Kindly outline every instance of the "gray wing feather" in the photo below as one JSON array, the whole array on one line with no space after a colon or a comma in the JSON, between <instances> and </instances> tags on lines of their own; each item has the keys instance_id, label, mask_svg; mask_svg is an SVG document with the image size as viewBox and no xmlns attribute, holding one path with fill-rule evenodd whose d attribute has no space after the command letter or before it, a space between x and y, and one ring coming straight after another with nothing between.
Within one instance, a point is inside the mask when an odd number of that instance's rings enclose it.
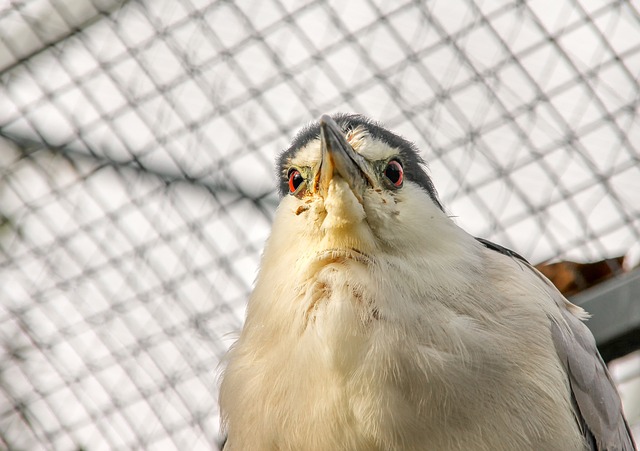
<instances>
[{"instance_id":1,"label":"gray wing feather","mask_svg":"<svg viewBox=\"0 0 640 451\"><path fill-rule=\"evenodd\" d=\"M584 323L561 305L561 311L569 330L564 332L561 325L551 321L552 334L557 353L566 369L572 393L576 417L582 428L585 436L593 451L631 451L635 450L628 425L624 417L619 396L609 372L598 351L593 336Z\"/></svg>"},{"instance_id":2,"label":"gray wing feather","mask_svg":"<svg viewBox=\"0 0 640 451\"><path fill-rule=\"evenodd\" d=\"M594 337L582 320L576 316L578 309L563 297L553 284L522 257L512 251L483 239L476 239L486 247L515 259L535 273L549 288L565 322L559 323L550 317L551 331L556 351L566 370L572 397L574 413L590 450L595 451L635 451L635 447L628 424L623 414L620 398L609 372L597 349Z\"/></svg>"}]
</instances>

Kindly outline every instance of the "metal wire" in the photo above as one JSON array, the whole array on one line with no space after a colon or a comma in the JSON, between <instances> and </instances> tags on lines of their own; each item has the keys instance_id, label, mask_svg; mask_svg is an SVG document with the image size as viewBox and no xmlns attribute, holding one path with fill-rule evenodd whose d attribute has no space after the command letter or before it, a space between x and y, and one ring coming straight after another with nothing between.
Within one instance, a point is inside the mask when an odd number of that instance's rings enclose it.
<instances>
[{"instance_id":1,"label":"metal wire","mask_svg":"<svg viewBox=\"0 0 640 451\"><path fill-rule=\"evenodd\" d=\"M540 0L535 2L322 0L290 1L139 0L16 0L0 6L0 324L0 449L212 449L218 440L217 375L220 360L238 330L276 203L272 161L300 126L326 112L351 111L366 114L413 141L422 149L446 208L467 231L511 247L535 262L552 259L595 260L625 255L640 239L640 130L638 120L640 57L640 19L635 2L619 1Z\"/></svg>"}]
</instances>

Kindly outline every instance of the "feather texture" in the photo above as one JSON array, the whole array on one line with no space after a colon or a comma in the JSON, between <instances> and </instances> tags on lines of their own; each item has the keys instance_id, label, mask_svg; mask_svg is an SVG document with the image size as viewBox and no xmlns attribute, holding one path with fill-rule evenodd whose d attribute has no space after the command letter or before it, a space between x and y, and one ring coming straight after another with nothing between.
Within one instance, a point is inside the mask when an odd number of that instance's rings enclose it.
<instances>
[{"instance_id":1,"label":"feather texture","mask_svg":"<svg viewBox=\"0 0 640 451\"><path fill-rule=\"evenodd\" d=\"M577 420L589 449L595 451L634 451L635 447L629 426L624 416L619 396L608 370L597 349L594 337L583 321L588 315L583 310L569 302L548 279L533 267L522 257L508 249L485 240L479 239L488 248L519 260L532 272L536 274L549 293L549 297L554 300L562 316L562 322L550 317L550 329L557 354L565 369L571 392L573 409Z\"/></svg>"}]
</instances>

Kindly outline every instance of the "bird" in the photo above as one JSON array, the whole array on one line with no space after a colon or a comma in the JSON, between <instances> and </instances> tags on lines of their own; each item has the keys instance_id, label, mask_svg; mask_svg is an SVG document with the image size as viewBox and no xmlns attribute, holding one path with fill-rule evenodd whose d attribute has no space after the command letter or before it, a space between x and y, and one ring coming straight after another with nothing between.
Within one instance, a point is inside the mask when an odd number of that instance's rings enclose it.
<instances>
[{"instance_id":1,"label":"bird","mask_svg":"<svg viewBox=\"0 0 640 451\"><path fill-rule=\"evenodd\" d=\"M568 300L520 254L485 239L472 236L456 224L441 202L417 145L361 114L326 114L302 129L276 160L279 202L248 303L244 326L225 357L220 378L219 403L226 450L537 450L635 450L634 442L616 388L584 321L589 315Z\"/></svg>"}]
</instances>

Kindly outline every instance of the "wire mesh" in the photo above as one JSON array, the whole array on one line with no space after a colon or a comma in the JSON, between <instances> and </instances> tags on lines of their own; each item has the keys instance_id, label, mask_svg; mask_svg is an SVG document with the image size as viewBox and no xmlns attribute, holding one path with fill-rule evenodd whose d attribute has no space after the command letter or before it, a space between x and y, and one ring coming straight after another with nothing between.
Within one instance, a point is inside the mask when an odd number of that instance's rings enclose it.
<instances>
[{"instance_id":1,"label":"wire mesh","mask_svg":"<svg viewBox=\"0 0 640 451\"><path fill-rule=\"evenodd\" d=\"M640 130L638 123L640 52L640 19L635 2L591 0L381 2L372 0L323 1L103 0L18 0L0 4L0 290L0 446L9 449L212 449L218 437L216 370L241 321L276 202L272 161L300 126L326 112L353 111L378 119L422 148L445 205L464 229L511 247L535 262L550 259L594 260L624 255L640 241ZM638 359L629 358L631 370L620 370L625 397L639 399ZM638 429L640 413L631 403L628 409Z\"/></svg>"}]
</instances>

